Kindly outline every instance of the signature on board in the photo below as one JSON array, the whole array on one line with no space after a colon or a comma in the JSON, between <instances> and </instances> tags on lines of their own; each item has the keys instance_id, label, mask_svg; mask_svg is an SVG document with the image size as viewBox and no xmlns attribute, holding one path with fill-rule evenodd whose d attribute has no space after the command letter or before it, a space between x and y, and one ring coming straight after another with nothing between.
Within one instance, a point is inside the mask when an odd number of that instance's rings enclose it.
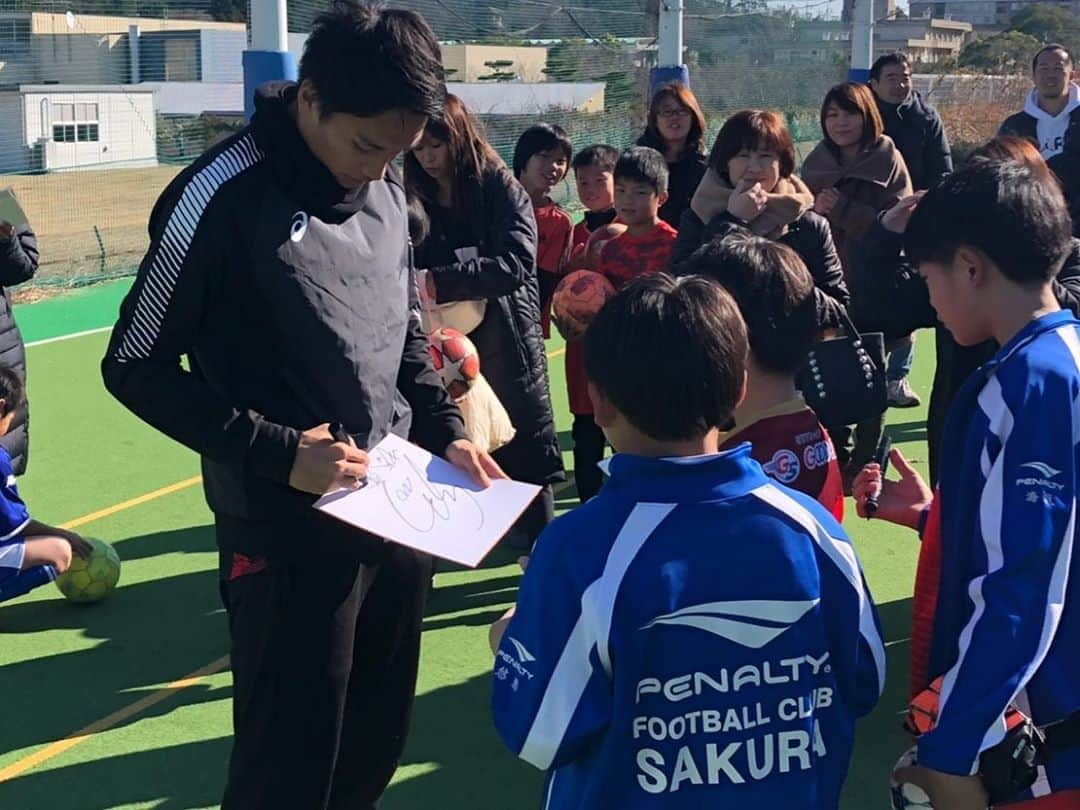
<instances>
[{"instance_id":1,"label":"signature on board","mask_svg":"<svg viewBox=\"0 0 1080 810\"><path fill-rule=\"evenodd\" d=\"M431 532L438 524L455 520L475 522L471 529L478 530L484 526L485 512L471 492L465 489L430 482L412 458L398 451L378 447L371 450L367 485L375 487L384 494L389 505L403 522L414 530L423 533Z\"/></svg>"}]
</instances>

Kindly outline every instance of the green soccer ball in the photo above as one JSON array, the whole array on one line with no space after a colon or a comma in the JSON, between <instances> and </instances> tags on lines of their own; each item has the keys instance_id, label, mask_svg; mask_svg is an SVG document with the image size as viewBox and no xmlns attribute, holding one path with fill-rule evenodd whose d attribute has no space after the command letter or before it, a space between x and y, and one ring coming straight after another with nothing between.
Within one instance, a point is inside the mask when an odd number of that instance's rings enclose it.
<instances>
[{"instance_id":1,"label":"green soccer ball","mask_svg":"<svg viewBox=\"0 0 1080 810\"><path fill-rule=\"evenodd\" d=\"M121 566L120 559L112 546L104 541L93 538L84 538L94 547L88 559L83 559L74 555L69 569L63 574L57 577L56 584L61 593L71 602L84 604L97 602L105 598L115 587L119 579Z\"/></svg>"}]
</instances>

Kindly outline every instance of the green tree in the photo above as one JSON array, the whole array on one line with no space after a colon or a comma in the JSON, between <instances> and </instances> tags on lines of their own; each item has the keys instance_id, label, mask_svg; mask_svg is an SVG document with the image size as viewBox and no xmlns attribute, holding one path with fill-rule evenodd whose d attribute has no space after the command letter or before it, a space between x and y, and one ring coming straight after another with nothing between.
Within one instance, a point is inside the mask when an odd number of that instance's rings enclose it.
<instances>
[{"instance_id":1,"label":"green tree","mask_svg":"<svg viewBox=\"0 0 1080 810\"><path fill-rule=\"evenodd\" d=\"M1060 43L1071 49L1075 49L1080 43L1080 18L1066 10L1042 4L1031 4L1026 6L1011 18L1010 29L1029 35L1041 43Z\"/></svg>"},{"instance_id":2,"label":"green tree","mask_svg":"<svg viewBox=\"0 0 1080 810\"><path fill-rule=\"evenodd\" d=\"M506 70L514 65L514 62L510 60L494 60L483 63L493 72L486 75L477 77L479 81L496 82L501 82L512 81L518 78L515 72Z\"/></svg>"},{"instance_id":3,"label":"green tree","mask_svg":"<svg viewBox=\"0 0 1080 810\"><path fill-rule=\"evenodd\" d=\"M547 56L547 66L543 72L551 81L566 82L579 81L584 65L584 52L588 45L584 40L576 39L562 40L549 48Z\"/></svg>"},{"instance_id":4,"label":"green tree","mask_svg":"<svg viewBox=\"0 0 1080 810\"><path fill-rule=\"evenodd\" d=\"M1017 31L1005 31L973 42L966 46L961 53L957 63L959 67L987 73L1017 73L1026 72L1031 58L1040 46L1040 42L1031 35Z\"/></svg>"}]
</instances>

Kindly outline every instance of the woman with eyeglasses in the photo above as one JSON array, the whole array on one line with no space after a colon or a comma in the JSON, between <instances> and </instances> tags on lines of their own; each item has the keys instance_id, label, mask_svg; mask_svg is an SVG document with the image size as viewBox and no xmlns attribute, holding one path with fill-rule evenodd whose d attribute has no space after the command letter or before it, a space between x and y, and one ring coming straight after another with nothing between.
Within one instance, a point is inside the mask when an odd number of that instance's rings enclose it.
<instances>
[{"instance_id":1,"label":"woman with eyeglasses","mask_svg":"<svg viewBox=\"0 0 1080 810\"><path fill-rule=\"evenodd\" d=\"M678 228L683 212L689 207L690 201L706 170L706 154L705 135L707 122L694 94L684 85L674 83L661 86L654 95L650 107L646 129L636 145L654 148L666 157L669 169L668 200L659 210L660 218L673 227Z\"/></svg>"}]
</instances>

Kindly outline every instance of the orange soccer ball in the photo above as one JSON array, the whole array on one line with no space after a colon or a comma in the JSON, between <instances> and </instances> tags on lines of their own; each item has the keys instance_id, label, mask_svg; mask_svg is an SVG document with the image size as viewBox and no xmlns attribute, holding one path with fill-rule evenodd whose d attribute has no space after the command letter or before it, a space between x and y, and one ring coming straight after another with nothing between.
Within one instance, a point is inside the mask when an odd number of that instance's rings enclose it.
<instances>
[{"instance_id":1,"label":"orange soccer ball","mask_svg":"<svg viewBox=\"0 0 1080 810\"><path fill-rule=\"evenodd\" d=\"M616 290L609 280L601 274L587 270L578 270L567 275L561 280L555 290L552 301L552 318L560 332L567 341L579 340L584 334L589 324L604 305L615 294Z\"/></svg>"}]
</instances>

